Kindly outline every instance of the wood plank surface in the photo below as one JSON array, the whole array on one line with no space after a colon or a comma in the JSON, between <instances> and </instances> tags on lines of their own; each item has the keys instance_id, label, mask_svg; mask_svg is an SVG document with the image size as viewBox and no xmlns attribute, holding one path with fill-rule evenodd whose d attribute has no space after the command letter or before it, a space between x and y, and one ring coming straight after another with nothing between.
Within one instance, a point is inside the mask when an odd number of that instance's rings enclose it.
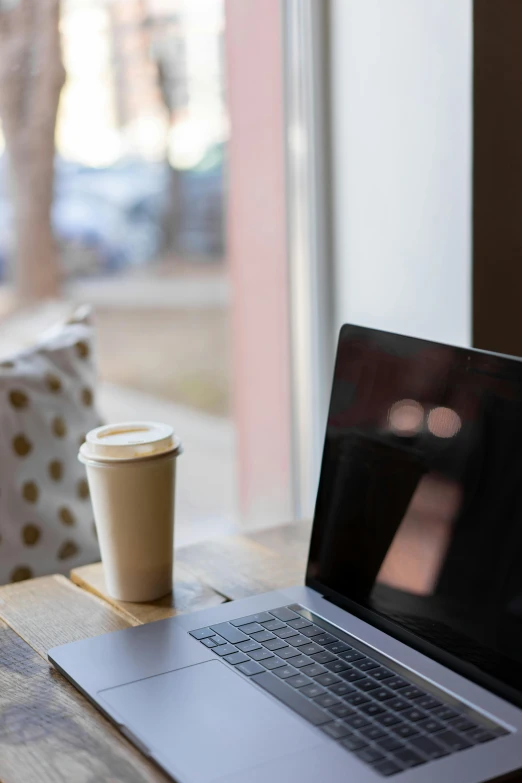
<instances>
[{"instance_id":1,"label":"wood plank surface","mask_svg":"<svg viewBox=\"0 0 522 783\"><path fill-rule=\"evenodd\" d=\"M297 584L303 583L310 535L311 523L304 522L285 525L254 532L250 534L229 536L181 548L176 552L174 594L150 603L131 603L118 601L108 595L101 562L75 569L71 573L71 579L77 586L101 598L129 618L134 624L163 619L181 612L186 613L216 605L226 600L232 600Z\"/></svg>"},{"instance_id":2,"label":"wood plank surface","mask_svg":"<svg viewBox=\"0 0 522 783\"><path fill-rule=\"evenodd\" d=\"M302 564L304 574L307 560L312 526L312 522L307 520L267 528L246 534L247 538L257 542L281 556L291 558Z\"/></svg>"},{"instance_id":3,"label":"wood plank surface","mask_svg":"<svg viewBox=\"0 0 522 783\"><path fill-rule=\"evenodd\" d=\"M0 619L0 780L4 783L92 783L99 781L114 783L155 783L168 779L132 747L102 715L11 628ZM28 616L21 624L21 630L29 634L40 647L44 638L49 646L61 641L119 627L126 622L108 606L105 614L99 612L97 599L84 594L93 607L93 615L89 621L86 612L76 613L79 589L65 590L58 600L55 619L47 610L39 618L40 596L57 594L51 578L39 581L39 590L33 593L33 610L30 601L31 591L16 584L9 591L9 603L13 602L16 610L9 615L18 627L21 608ZM45 626L48 621L52 627L45 632L37 629L37 625ZM63 621L66 632L59 631L59 625ZM19 603L16 595L19 590L22 598ZM87 634L82 621L88 621ZM108 616L111 612L115 616L111 622ZM3 587L0 594L6 596L6 591Z\"/></svg>"},{"instance_id":4,"label":"wood plank surface","mask_svg":"<svg viewBox=\"0 0 522 783\"><path fill-rule=\"evenodd\" d=\"M293 585L302 583L304 578L304 564L302 560L286 555L284 552L280 554L246 536L236 535L200 543L185 547L178 552L178 559L190 568L202 582L230 599L237 599Z\"/></svg>"},{"instance_id":5,"label":"wood plank surface","mask_svg":"<svg viewBox=\"0 0 522 783\"><path fill-rule=\"evenodd\" d=\"M79 587L103 599L125 616L134 624L151 622L173 616L177 614L196 611L223 603L226 599L210 587L202 583L192 571L182 563L176 561L174 570L175 574L174 588L173 593L157 601L148 603L136 603L119 601L108 595L102 564L98 563L74 569L71 573L71 580Z\"/></svg>"},{"instance_id":6,"label":"wood plank surface","mask_svg":"<svg viewBox=\"0 0 522 783\"><path fill-rule=\"evenodd\" d=\"M299 524L216 540L181 549L177 555L175 597L148 605L105 601L106 590L100 564L75 570L75 579L85 590L58 575L0 587L0 783L94 783L138 783L166 781L166 777L148 761L77 691L46 662L46 651L52 646L157 619L182 611L190 611L224 601L224 597L237 598L298 583L303 579L308 544L309 526ZM522 782L520 774L514 779Z\"/></svg>"},{"instance_id":7,"label":"wood plank surface","mask_svg":"<svg viewBox=\"0 0 522 783\"><path fill-rule=\"evenodd\" d=\"M55 575L8 585L0 588L0 617L34 649L45 658L48 649L54 646L124 628L137 623L115 610L104 601L91 595L75 586L63 576Z\"/></svg>"}]
</instances>

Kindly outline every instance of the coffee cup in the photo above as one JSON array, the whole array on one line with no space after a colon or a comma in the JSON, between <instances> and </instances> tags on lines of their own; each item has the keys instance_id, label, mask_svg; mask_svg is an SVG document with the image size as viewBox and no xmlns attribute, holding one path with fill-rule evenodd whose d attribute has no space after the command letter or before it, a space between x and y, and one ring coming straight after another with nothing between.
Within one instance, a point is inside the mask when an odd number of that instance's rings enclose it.
<instances>
[{"instance_id":1,"label":"coffee cup","mask_svg":"<svg viewBox=\"0 0 522 783\"><path fill-rule=\"evenodd\" d=\"M143 422L128 422L100 427L88 433L79 453L79 459L86 467L90 493L108 593L114 598L122 601L143 602L156 600L172 591L176 459L182 452L181 443L169 425L149 421Z\"/></svg>"}]
</instances>

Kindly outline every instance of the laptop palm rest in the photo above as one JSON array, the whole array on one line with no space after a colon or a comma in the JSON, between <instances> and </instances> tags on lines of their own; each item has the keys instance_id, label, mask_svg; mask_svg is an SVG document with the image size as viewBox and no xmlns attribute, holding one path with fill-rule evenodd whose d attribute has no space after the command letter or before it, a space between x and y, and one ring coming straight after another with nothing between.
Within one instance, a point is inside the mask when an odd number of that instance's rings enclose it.
<instances>
[{"instance_id":1,"label":"laptop palm rest","mask_svg":"<svg viewBox=\"0 0 522 783\"><path fill-rule=\"evenodd\" d=\"M141 749L191 783L207 783L294 752L322 744L322 737L308 725L219 661L211 661L176 670L102 691L98 694L101 702L107 704L131 737L135 736Z\"/></svg>"}]
</instances>

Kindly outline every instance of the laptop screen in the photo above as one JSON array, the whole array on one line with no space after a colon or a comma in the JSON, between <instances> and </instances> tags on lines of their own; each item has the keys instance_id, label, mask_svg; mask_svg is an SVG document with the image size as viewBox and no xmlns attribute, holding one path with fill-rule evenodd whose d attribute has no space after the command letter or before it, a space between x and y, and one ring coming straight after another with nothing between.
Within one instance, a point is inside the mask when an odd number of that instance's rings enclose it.
<instances>
[{"instance_id":1,"label":"laptop screen","mask_svg":"<svg viewBox=\"0 0 522 783\"><path fill-rule=\"evenodd\" d=\"M417 639L452 656L443 660L473 665L473 671L522 692L522 362L514 359L346 325L340 336L306 582L333 597L349 600L350 607L380 624L411 642Z\"/></svg>"}]
</instances>

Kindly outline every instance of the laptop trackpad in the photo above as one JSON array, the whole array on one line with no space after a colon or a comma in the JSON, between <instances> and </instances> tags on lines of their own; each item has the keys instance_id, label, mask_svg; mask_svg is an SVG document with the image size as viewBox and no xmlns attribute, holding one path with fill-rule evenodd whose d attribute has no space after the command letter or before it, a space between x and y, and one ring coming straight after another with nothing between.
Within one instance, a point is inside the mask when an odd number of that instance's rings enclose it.
<instances>
[{"instance_id":1,"label":"laptop trackpad","mask_svg":"<svg viewBox=\"0 0 522 783\"><path fill-rule=\"evenodd\" d=\"M205 783L311 746L322 743L322 737L301 718L291 713L221 662L216 660L176 670L99 692L99 696L120 716L121 720L171 773L191 783Z\"/></svg>"}]
</instances>

